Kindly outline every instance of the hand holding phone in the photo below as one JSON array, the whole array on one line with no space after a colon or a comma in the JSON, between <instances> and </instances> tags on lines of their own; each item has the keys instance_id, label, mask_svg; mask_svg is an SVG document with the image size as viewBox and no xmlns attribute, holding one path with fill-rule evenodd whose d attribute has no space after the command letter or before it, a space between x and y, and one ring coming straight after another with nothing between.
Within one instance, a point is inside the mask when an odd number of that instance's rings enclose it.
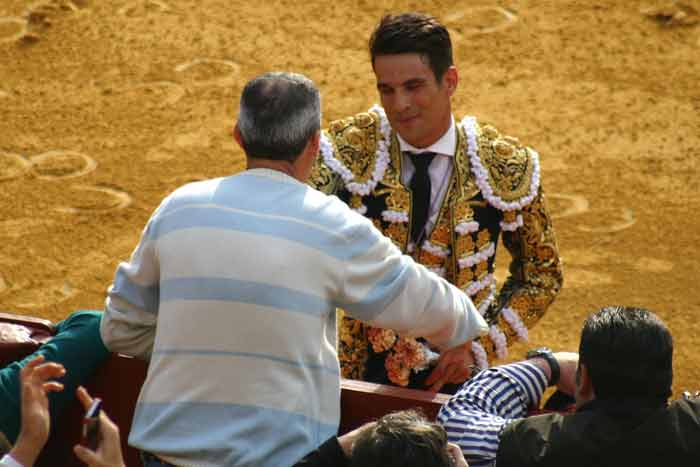
<instances>
[{"instance_id":1,"label":"hand holding phone","mask_svg":"<svg viewBox=\"0 0 700 467\"><path fill-rule=\"evenodd\" d=\"M102 400L96 397L87 411L83 420L83 444L91 450L96 451L101 441L100 418L99 417L101 412Z\"/></svg>"}]
</instances>

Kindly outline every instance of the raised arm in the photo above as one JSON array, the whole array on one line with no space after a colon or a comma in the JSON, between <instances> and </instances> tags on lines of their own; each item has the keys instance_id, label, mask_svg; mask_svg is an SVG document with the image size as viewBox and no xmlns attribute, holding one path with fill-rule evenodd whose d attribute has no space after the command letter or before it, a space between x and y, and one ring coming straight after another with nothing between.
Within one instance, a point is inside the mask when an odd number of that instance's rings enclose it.
<instances>
[{"instance_id":1,"label":"raised arm","mask_svg":"<svg viewBox=\"0 0 700 467\"><path fill-rule=\"evenodd\" d=\"M529 408L538 405L547 384L547 375L545 370L535 363L527 361L496 367L482 371L466 383L441 409L437 418L446 430L449 440L460 447L470 465L492 465L496 458L499 445L499 436L502 430L508 423L526 416Z\"/></svg>"}]
</instances>

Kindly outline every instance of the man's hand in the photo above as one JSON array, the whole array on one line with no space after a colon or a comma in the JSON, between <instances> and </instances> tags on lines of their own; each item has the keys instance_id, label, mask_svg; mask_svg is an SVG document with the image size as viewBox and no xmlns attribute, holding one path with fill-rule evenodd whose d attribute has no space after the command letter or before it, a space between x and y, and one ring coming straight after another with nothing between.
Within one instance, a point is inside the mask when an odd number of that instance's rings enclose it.
<instances>
[{"instance_id":1,"label":"man's hand","mask_svg":"<svg viewBox=\"0 0 700 467\"><path fill-rule=\"evenodd\" d=\"M39 355L28 363L20 372L21 388L21 430L16 444L10 454L16 461L25 466L33 465L41 450L48 439L50 430L50 417L47 393L63 390L63 384L50 380L63 376L66 370L61 364L50 362L44 364L44 355Z\"/></svg>"},{"instance_id":2,"label":"man's hand","mask_svg":"<svg viewBox=\"0 0 700 467\"><path fill-rule=\"evenodd\" d=\"M471 375L471 369L474 364L473 355L471 349L471 341L461 345L447 350L441 353L438 364L426 380L426 385L430 386L429 391L436 392L440 390L445 383L460 384L467 380Z\"/></svg>"},{"instance_id":3,"label":"man's hand","mask_svg":"<svg viewBox=\"0 0 700 467\"><path fill-rule=\"evenodd\" d=\"M578 365L579 356L578 353L572 352L558 352L553 354L560 366L560 378L557 386L558 390L570 396L574 396L576 389L576 372Z\"/></svg>"},{"instance_id":4,"label":"man's hand","mask_svg":"<svg viewBox=\"0 0 700 467\"><path fill-rule=\"evenodd\" d=\"M79 445L74 446L74 452L79 459L90 467L123 467L125 466L121 449L119 429L109 418L103 410L99 416L101 440L96 451L93 451L83 446ZM77 392L78 398L87 412L93 402L92 398L83 387L78 387Z\"/></svg>"},{"instance_id":5,"label":"man's hand","mask_svg":"<svg viewBox=\"0 0 700 467\"><path fill-rule=\"evenodd\" d=\"M452 457L454 462L453 463L454 467L469 467L467 462L462 453L461 448L457 445L453 443L448 443L447 448L449 453Z\"/></svg>"}]
</instances>

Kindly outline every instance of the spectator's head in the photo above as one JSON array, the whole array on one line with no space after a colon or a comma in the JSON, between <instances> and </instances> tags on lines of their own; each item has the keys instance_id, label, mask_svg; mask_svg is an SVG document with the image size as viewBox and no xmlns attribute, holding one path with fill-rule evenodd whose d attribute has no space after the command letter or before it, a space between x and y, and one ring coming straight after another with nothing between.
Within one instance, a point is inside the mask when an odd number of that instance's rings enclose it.
<instances>
[{"instance_id":1,"label":"spectator's head","mask_svg":"<svg viewBox=\"0 0 700 467\"><path fill-rule=\"evenodd\" d=\"M384 16L370 38L369 47L374 72L381 101L392 128L408 143L418 148L424 148L436 142L449 128L452 122L451 104L450 99L458 84L458 74L453 62L451 41L447 29L434 17L416 13Z\"/></svg>"},{"instance_id":2,"label":"spectator's head","mask_svg":"<svg viewBox=\"0 0 700 467\"><path fill-rule=\"evenodd\" d=\"M576 399L579 403L594 397L600 400L621 400L633 398L641 398L663 403L671 396L673 342L669 330L659 318L648 310L638 308L617 306L604 308L588 317L584 324L581 337L579 352L578 386L581 393Z\"/></svg>"},{"instance_id":3,"label":"spectator's head","mask_svg":"<svg viewBox=\"0 0 700 467\"><path fill-rule=\"evenodd\" d=\"M294 164L302 153L311 145L318 144L321 114L320 109L320 94L314 83L303 75L285 72L272 72L261 75L247 83L241 95L238 121L235 132L236 138L249 159L264 159L270 161L281 161Z\"/></svg>"},{"instance_id":4,"label":"spectator's head","mask_svg":"<svg viewBox=\"0 0 700 467\"><path fill-rule=\"evenodd\" d=\"M421 415L414 411L404 411L385 415L376 424L363 431L356 440L352 450L351 467L406 467L410 466L433 467L452 467L453 463L447 447L447 437L443 428L436 423L429 422Z\"/></svg>"}]
</instances>

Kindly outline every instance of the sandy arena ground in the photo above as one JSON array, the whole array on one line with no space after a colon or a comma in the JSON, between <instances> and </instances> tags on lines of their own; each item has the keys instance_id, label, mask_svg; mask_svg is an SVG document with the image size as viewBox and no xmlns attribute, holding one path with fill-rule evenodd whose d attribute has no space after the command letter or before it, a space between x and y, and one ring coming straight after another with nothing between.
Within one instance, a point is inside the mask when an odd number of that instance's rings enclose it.
<instances>
[{"instance_id":1,"label":"sandy arena ground","mask_svg":"<svg viewBox=\"0 0 700 467\"><path fill-rule=\"evenodd\" d=\"M473 114L536 148L541 153L544 185L552 206L566 275L564 292L532 333L529 346L545 344L560 350L576 348L581 323L587 313L605 304L634 304L656 310L671 327L676 343L676 394L685 389L700 389L700 319L698 236L700 133L700 31L697 0L680 3L652 0L539 0L307 2L211 0L1 0L0 5L0 310L58 320L79 308L101 308L117 262L128 258L150 214L164 196L186 181L231 174L244 168L243 156L230 137L242 85L253 76L272 69L299 70L314 79L324 93L324 122L368 109L378 99L366 48L368 35L383 12L421 9L437 15L451 28L461 81L454 105L456 115ZM642 13L650 7L663 7L654 18ZM510 354L516 359L525 352L522 344ZM501 271L508 256L500 255Z\"/></svg>"}]
</instances>

